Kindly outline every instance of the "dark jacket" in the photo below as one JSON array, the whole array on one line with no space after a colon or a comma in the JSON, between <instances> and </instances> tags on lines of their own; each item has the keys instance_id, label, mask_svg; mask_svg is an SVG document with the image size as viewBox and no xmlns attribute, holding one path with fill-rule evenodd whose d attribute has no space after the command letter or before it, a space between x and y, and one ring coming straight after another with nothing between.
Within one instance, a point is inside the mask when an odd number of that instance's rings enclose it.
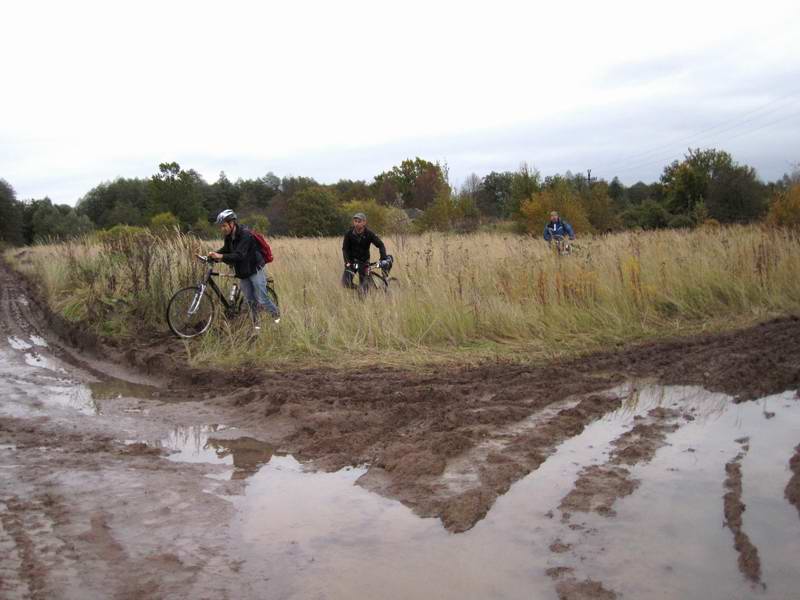
<instances>
[{"instance_id":1,"label":"dark jacket","mask_svg":"<svg viewBox=\"0 0 800 600\"><path fill-rule=\"evenodd\" d=\"M370 258L370 245L373 244L379 249L381 261L387 257L385 246L381 239L373 232L367 228L360 234L356 233L355 228L350 228L344 236L342 250L345 263L355 262L368 263Z\"/></svg>"},{"instance_id":2,"label":"dark jacket","mask_svg":"<svg viewBox=\"0 0 800 600\"><path fill-rule=\"evenodd\" d=\"M570 224L560 219L554 223L550 222L546 225L544 232L544 239L549 242L552 237L560 238L569 237L570 240L575 238L574 232Z\"/></svg>"},{"instance_id":3,"label":"dark jacket","mask_svg":"<svg viewBox=\"0 0 800 600\"><path fill-rule=\"evenodd\" d=\"M242 279L250 277L263 267L265 263L258 243L247 228L237 224L233 234L225 236L223 247L218 251L222 256L222 261L226 264L233 266L236 277Z\"/></svg>"}]
</instances>

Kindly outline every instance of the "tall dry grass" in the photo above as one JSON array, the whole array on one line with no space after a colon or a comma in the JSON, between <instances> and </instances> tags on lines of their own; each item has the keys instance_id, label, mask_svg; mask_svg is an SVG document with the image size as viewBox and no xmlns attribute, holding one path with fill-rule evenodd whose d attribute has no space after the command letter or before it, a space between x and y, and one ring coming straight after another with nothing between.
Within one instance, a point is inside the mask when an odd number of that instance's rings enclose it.
<instances>
[{"instance_id":1,"label":"tall dry grass","mask_svg":"<svg viewBox=\"0 0 800 600\"><path fill-rule=\"evenodd\" d=\"M342 263L339 239L272 239L276 260L271 266L284 318L253 340L245 324L219 323L208 336L186 345L196 364L282 364L290 362L358 365L371 363L418 364L500 358L520 360L592 350L641 339L746 325L774 315L800 312L800 238L792 232L743 226L703 230L632 233L580 240L575 254L559 258L542 240L508 234L389 236L384 240L397 262L392 274L400 280L389 296L373 295L363 300L339 286ZM134 334L147 329L167 330L162 314L172 291L197 279L200 270L191 257L201 243L191 238L175 236L154 242L151 256L145 250L81 242L38 249L31 268L44 280L53 304L68 316L82 318L100 331L117 335ZM92 312L97 302L112 309ZM150 261L149 275L140 266Z\"/></svg>"}]
</instances>

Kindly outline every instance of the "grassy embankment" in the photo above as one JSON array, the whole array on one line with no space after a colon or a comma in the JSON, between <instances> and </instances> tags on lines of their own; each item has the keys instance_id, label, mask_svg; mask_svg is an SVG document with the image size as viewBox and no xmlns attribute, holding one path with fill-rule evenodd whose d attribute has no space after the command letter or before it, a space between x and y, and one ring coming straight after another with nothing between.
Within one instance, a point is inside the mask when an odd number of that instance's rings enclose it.
<instances>
[{"instance_id":1,"label":"grassy embankment","mask_svg":"<svg viewBox=\"0 0 800 600\"><path fill-rule=\"evenodd\" d=\"M800 238L797 234L748 226L688 232L676 231L622 234L579 241L580 250L568 257L556 257L541 240L501 234L411 236L384 240L397 261L393 274L401 280L394 294L360 300L352 291L340 289L341 260L339 239L273 239L276 262L270 266L283 309L283 321L249 342L249 327L218 322L204 338L186 344L194 364L235 365L325 364L344 367L378 363L403 365L495 359L527 360L604 348L631 341L748 325L771 316L800 312ZM192 257L207 244L180 235L158 240L140 235L97 243L88 240L6 254L14 265L41 280L52 309L105 335L120 337L168 331L162 315L172 291L195 281L202 268Z\"/></svg>"}]
</instances>

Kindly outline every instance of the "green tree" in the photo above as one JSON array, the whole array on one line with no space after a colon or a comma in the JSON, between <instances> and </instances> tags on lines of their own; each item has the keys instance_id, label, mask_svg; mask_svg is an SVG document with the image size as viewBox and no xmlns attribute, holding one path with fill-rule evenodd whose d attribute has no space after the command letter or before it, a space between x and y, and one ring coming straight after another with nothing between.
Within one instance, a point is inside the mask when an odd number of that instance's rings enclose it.
<instances>
[{"instance_id":1,"label":"green tree","mask_svg":"<svg viewBox=\"0 0 800 600\"><path fill-rule=\"evenodd\" d=\"M319 186L307 188L295 194L289 199L286 214L286 218L289 234L302 237L337 235L344 231L346 224L342 214L337 205L335 193L327 188Z\"/></svg>"},{"instance_id":2,"label":"green tree","mask_svg":"<svg viewBox=\"0 0 800 600\"><path fill-rule=\"evenodd\" d=\"M235 210L239 210L241 192L239 186L233 184L227 177L224 171L221 171L216 182L208 187L204 196L204 208L209 219L213 218L223 210L229 208Z\"/></svg>"},{"instance_id":3,"label":"green tree","mask_svg":"<svg viewBox=\"0 0 800 600\"><path fill-rule=\"evenodd\" d=\"M12 245L20 245L24 243L23 226L23 209L22 205L16 198L16 194L14 188L6 181L0 178L0 242L4 242Z\"/></svg>"},{"instance_id":4,"label":"green tree","mask_svg":"<svg viewBox=\"0 0 800 600\"><path fill-rule=\"evenodd\" d=\"M617 209L609 194L609 185L604 181L600 181L593 184L591 188L587 188L581 196L581 201L588 219L593 229L598 232L605 232L618 229L621 224Z\"/></svg>"},{"instance_id":5,"label":"green tree","mask_svg":"<svg viewBox=\"0 0 800 600\"><path fill-rule=\"evenodd\" d=\"M711 149L704 150L690 149L683 161L675 161L664 169L661 179L665 192L666 207L673 213L691 215L696 205L705 202L710 217L722 222L746 222L757 218L763 214L766 206L765 196L763 187L758 180L754 169L745 165L738 165L727 152Z\"/></svg>"},{"instance_id":6,"label":"green tree","mask_svg":"<svg viewBox=\"0 0 800 600\"><path fill-rule=\"evenodd\" d=\"M416 208L424 210L430 205L442 190L449 189L444 171L439 163L432 163L418 157L413 160L407 159L390 171L384 172L375 177L375 183L378 194L378 200L383 203L392 205L397 204L393 200L397 193L401 196L403 208Z\"/></svg>"},{"instance_id":7,"label":"green tree","mask_svg":"<svg viewBox=\"0 0 800 600\"><path fill-rule=\"evenodd\" d=\"M333 187L340 202L347 202L355 200L362 200L373 196L372 191L369 186L365 181L361 180L354 181L350 180L340 179Z\"/></svg>"},{"instance_id":8,"label":"green tree","mask_svg":"<svg viewBox=\"0 0 800 600\"><path fill-rule=\"evenodd\" d=\"M34 200L24 208L27 215L27 224L29 228L29 243L43 241L69 239L92 231L93 227L91 220L85 215L80 215L73 207L66 205L53 205L49 197L41 200Z\"/></svg>"},{"instance_id":9,"label":"green tree","mask_svg":"<svg viewBox=\"0 0 800 600\"><path fill-rule=\"evenodd\" d=\"M148 222L153 213L150 208L147 193L148 184L146 180L118 178L112 182L101 183L79 199L76 205L76 209L79 214L88 216L95 226L102 228L109 228L119 224L134 225L139 226Z\"/></svg>"},{"instance_id":10,"label":"green tree","mask_svg":"<svg viewBox=\"0 0 800 600\"><path fill-rule=\"evenodd\" d=\"M618 210L624 209L627 203L626 192L626 188L616 175L612 180L610 184L608 184L608 195Z\"/></svg>"},{"instance_id":11,"label":"green tree","mask_svg":"<svg viewBox=\"0 0 800 600\"><path fill-rule=\"evenodd\" d=\"M622 213L621 217L623 224L626 228L640 228L648 230L666 228L673 217L666 209L663 205L655 200L649 198L637 205L631 205L627 210Z\"/></svg>"},{"instance_id":12,"label":"green tree","mask_svg":"<svg viewBox=\"0 0 800 600\"><path fill-rule=\"evenodd\" d=\"M455 217L455 206L449 192L442 191L430 205L426 211L414 222L415 227L420 231L450 231L452 228L452 223Z\"/></svg>"},{"instance_id":13,"label":"green tree","mask_svg":"<svg viewBox=\"0 0 800 600\"><path fill-rule=\"evenodd\" d=\"M541 176L538 170L530 166L526 163L521 163L519 170L512 174L510 193L510 198L507 205L507 215L515 215L520 210L522 203L530 199L541 190L542 186Z\"/></svg>"},{"instance_id":14,"label":"green tree","mask_svg":"<svg viewBox=\"0 0 800 600\"><path fill-rule=\"evenodd\" d=\"M476 202L477 206L481 213L489 217L502 218L510 216L510 206L512 183L514 174L510 172L495 172L493 171L484 177L477 194Z\"/></svg>"},{"instance_id":15,"label":"green tree","mask_svg":"<svg viewBox=\"0 0 800 600\"><path fill-rule=\"evenodd\" d=\"M208 186L196 172L182 170L177 162L159 164L159 173L150 179L148 187L148 196L153 214L169 212L175 215L179 220L182 227L188 228L206 214L203 201L203 188Z\"/></svg>"}]
</instances>

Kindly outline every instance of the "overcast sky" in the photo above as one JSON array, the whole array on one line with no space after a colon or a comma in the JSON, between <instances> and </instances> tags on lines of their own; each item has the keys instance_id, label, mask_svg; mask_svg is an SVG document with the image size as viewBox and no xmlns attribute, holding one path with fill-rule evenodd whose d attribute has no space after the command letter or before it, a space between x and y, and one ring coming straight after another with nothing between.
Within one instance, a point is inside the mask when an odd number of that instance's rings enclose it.
<instances>
[{"instance_id":1,"label":"overcast sky","mask_svg":"<svg viewBox=\"0 0 800 600\"><path fill-rule=\"evenodd\" d=\"M481 176L493 170L515 170L523 160L546 174L570 170L610 179L617 174L625 184L656 179L667 162L681 157L689 146L729 150L737 161L754 166L763 180L777 179L800 161L800 2L773 0L754 2L637 2L379 1L272 2L138 1L9 1L1 3L0 176L14 186L19 199L50 197L55 202L73 204L96 184L120 177L147 177L157 172L159 162L176 161L201 173L212 184L223 169L231 180L267 174L311 176L327 184L342 178L367 179L414 155L448 164L451 181L457 184L473 171Z\"/></svg>"}]
</instances>

